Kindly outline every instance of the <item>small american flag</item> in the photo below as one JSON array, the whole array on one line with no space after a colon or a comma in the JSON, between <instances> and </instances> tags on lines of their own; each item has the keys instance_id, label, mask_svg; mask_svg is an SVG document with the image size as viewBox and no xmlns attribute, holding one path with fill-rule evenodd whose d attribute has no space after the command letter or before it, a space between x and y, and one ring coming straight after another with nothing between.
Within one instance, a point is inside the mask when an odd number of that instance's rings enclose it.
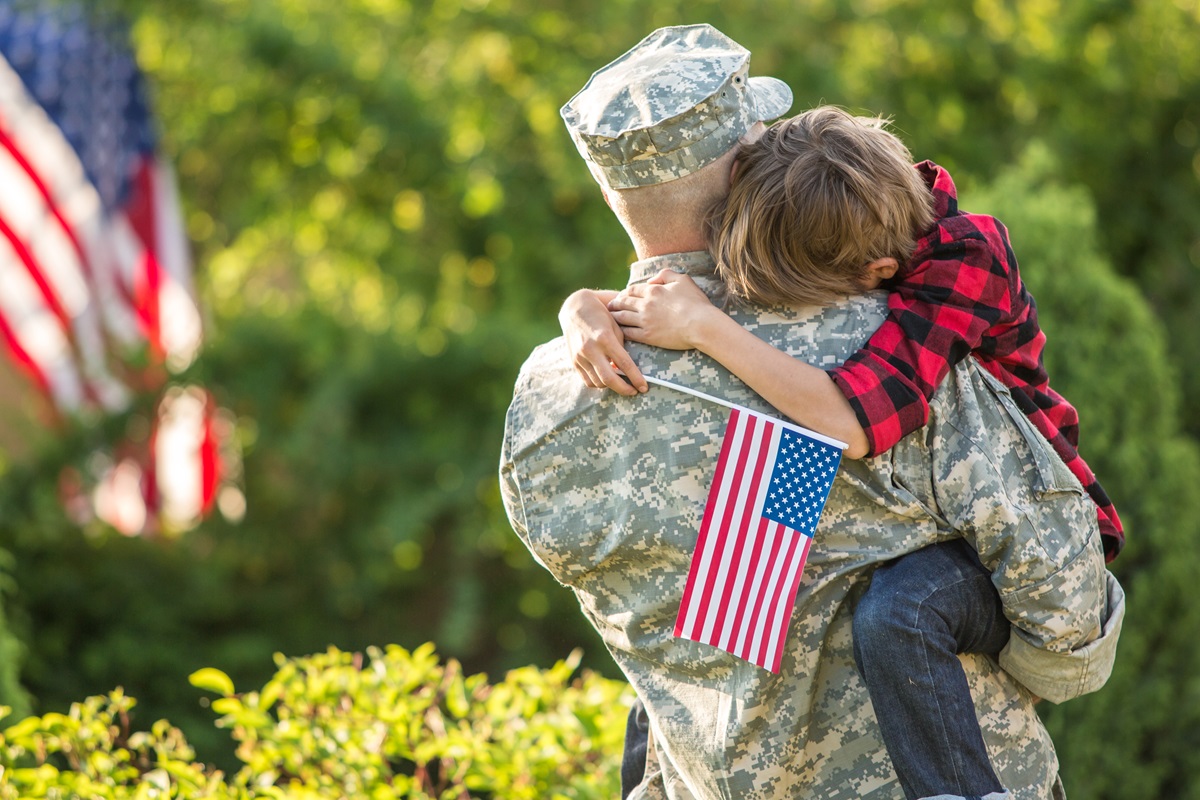
<instances>
[{"instance_id":1,"label":"small american flag","mask_svg":"<svg viewBox=\"0 0 1200 800\"><path fill-rule=\"evenodd\" d=\"M843 445L816 433L737 406L729 418L674 631L676 636L709 644L777 673L800 578L819 519L840 463Z\"/></svg>"}]
</instances>

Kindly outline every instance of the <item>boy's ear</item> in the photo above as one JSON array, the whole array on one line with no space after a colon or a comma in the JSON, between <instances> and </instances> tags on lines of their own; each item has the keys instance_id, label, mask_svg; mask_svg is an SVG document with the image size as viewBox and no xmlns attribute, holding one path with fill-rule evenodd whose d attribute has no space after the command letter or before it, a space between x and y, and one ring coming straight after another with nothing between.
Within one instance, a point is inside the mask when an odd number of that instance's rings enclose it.
<instances>
[{"instance_id":1,"label":"boy's ear","mask_svg":"<svg viewBox=\"0 0 1200 800\"><path fill-rule=\"evenodd\" d=\"M602 186L601 189L602 196L607 206L612 210L612 202L611 202L608 190Z\"/></svg>"},{"instance_id":2,"label":"boy's ear","mask_svg":"<svg viewBox=\"0 0 1200 800\"><path fill-rule=\"evenodd\" d=\"M894 277L899 267L898 261L892 257L886 257L884 258L876 259L868 263L867 268L868 277L874 282L884 281Z\"/></svg>"}]
</instances>

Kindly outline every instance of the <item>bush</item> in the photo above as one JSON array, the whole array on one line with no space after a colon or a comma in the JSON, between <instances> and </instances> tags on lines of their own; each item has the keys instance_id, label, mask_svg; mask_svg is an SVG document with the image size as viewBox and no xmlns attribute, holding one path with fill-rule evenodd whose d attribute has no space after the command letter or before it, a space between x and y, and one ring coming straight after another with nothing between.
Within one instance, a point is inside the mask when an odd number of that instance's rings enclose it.
<instances>
[{"instance_id":1,"label":"bush","mask_svg":"<svg viewBox=\"0 0 1200 800\"><path fill-rule=\"evenodd\" d=\"M963 190L964 208L995 214L1009 226L1023 277L1037 298L1039 315L1048 338L1045 359L1054 386L1077 406L1081 420L1080 450L1114 500L1128 535L1128 546L1112 566L1127 592L1128 610L1114 672L1107 686L1095 694L1043 711L1056 745L1067 790L1080 797L1131 800L1153 797L1200 798L1200 750L1200 650L1192 633L1200 627L1200 607L1191 601L1200 546L1200 447L1183 431L1178 384L1167 355L1165 327L1129 280L1118 277L1099 246L1094 206L1085 192L1058 184L1056 161L1045 148L1035 146L986 191Z\"/></svg>"},{"instance_id":2,"label":"bush","mask_svg":"<svg viewBox=\"0 0 1200 800\"><path fill-rule=\"evenodd\" d=\"M500 683L488 684L484 675L465 676L456 660L440 664L430 643L410 652L398 646L370 649L366 656L330 648L326 653L292 659L276 655L277 673L261 690L236 694L232 681L221 671L207 667L192 674L191 683L221 696L212 702L218 726L231 731L243 767L230 778L199 763L182 733L162 719L140 733L130 730L134 700L118 690L71 705L70 713L25 718L0 734L0 798L62 797L117 798L401 798L587 799L616 797L619 786L619 757L631 692L627 686L586 671L571 681L579 662L579 651L546 671L530 667L513 670Z\"/></svg>"}]
</instances>

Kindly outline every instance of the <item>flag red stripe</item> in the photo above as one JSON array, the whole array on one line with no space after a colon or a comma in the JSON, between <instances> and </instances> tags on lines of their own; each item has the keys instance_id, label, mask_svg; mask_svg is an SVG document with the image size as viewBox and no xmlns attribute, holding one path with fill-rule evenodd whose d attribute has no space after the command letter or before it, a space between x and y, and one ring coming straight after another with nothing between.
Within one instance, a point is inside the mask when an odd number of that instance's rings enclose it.
<instances>
[{"instance_id":1,"label":"flag red stripe","mask_svg":"<svg viewBox=\"0 0 1200 800\"><path fill-rule=\"evenodd\" d=\"M688 612L689 622L685 622L685 636L701 642L709 608L706 587L718 569L716 562L722 550L723 528L720 522L729 511L729 497L728 486L736 480L738 458L744 455L743 448L744 416L735 410L730 413L723 440L729 447L719 481L714 481L709 495L713 502L712 512L706 522L703 550L698 547L692 560L691 571L696 573L697 581Z\"/></svg>"},{"instance_id":2,"label":"flag red stripe","mask_svg":"<svg viewBox=\"0 0 1200 800\"><path fill-rule=\"evenodd\" d=\"M805 535L799 535L803 540L803 546L796 563L790 569L786 592L783 596L783 604L781 617L775 638L775 650L772 662L771 671L775 673L779 672L783 651L782 643L785 641L793 610L799 582L813 538Z\"/></svg>"},{"instance_id":3,"label":"flag red stripe","mask_svg":"<svg viewBox=\"0 0 1200 800\"><path fill-rule=\"evenodd\" d=\"M761 438L757 443L757 459L746 483L753 488L753 493L746 498L737 534L735 549L727 574L734 576L733 580L726 579L718 610L718 615L714 630L714 641L719 641L718 646L726 650L730 634L736 637L744 610L744 588L748 570L753 571L755 562L745 558L745 550L750 534L751 523L759 518L758 497L763 480L774 424L763 418ZM736 608L732 630L727 633L724 624L731 605Z\"/></svg>"},{"instance_id":4,"label":"flag red stripe","mask_svg":"<svg viewBox=\"0 0 1200 800\"><path fill-rule=\"evenodd\" d=\"M9 241L10 245L19 258L42 295L47 306L60 321L69 338L72 334L69 318L56 293L47 280L26 245L9 226L2 216L0 219L0 233Z\"/></svg>"},{"instance_id":5,"label":"flag red stripe","mask_svg":"<svg viewBox=\"0 0 1200 800\"><path fill-rule=\"evenodd\" d=\"M692 559L674 632L674 636L687 636L683 630L688 611L691 607L691 600L699 569L698 558ZM724 436L713 480L712 486L719 486L723 480L726 466L731 456L734 438L730 433L739 415L738 410L733 410L726 425L726 435ZM718 492L710 491L707 501L694 552L698 554L703 553L711 528L712 517L718 504Z\"/></svg>"},{"instance_id":6,"label":"flag red stripe","mask_svg":"<svg viewBox=\"0 0 1200 800\"><path fill-rule=\"evenodd\" d=\"M791 561L795 553L801 534L784 526L785 539L788 539L786 553L783 558L772 565L773 569L780 573L768 606L768 613L764 623L765 634L758 650L751 660L760 665L764 663L772 648L774 639L778 630L781 599L784 586L788 581L786 575L781 573Z\"/></svg>"},{"instance_id":7,"label":"flag red stripe","mask_svg":"<svg viewBox=\"0 0 1200 800\"><path fill-rule=\"evenodd\" d=\"M18 367L29 376L35 384L53 404L53 393L47 376L21 343L6 317L0 312L0 334L7 344Z\"/></svg>"},{"instance_id":8,"label":"flag red stripe","mask_svg":"<svg viewBox=\"0 0 1200 800\"><path fill-rule=\"evenodd\" d=\"M755 604L754 614L748 626L753 632L746 645L744 658L754 663L761 664L761 652L770 638L771 632L768 626L771 610L771 600L781 579L779 572L778 565L785 554L788 542L787 529L781 524L769 519L768 531L771 536L771 544L767 555L761 567L763 578Z\"/></svg>"},{"instance_id":9,"label":"flag red stripe","mask_svg":"<svg viewBox=\"0 0 1200 800\"><path fill-rule=\"evenodd\" d=\"M155 193L153 178L153 159L143 157L138 165L134 178L130 183L130 191L128 199L123 208L132 228L140 239L143 246L148 252L159 253L154 197Z\"/></svg>"},{"instance_id":10,"label":"flag red stripe","mask_svg":"<svg viewBox=\"0 0 1200 800\"><path fill-rule=\"evenodd\" d=\"M765 583L763 571L766 564L763 556L764 544L767 533L772 521L760 515L758 529L752 553L748 563L753 573L749 587L743 589L742 598L733 628L738 637L733 642L734 652L745 658L746 643L753 640L754 623L756 619ZM755 583L758 587L755 592Z\"/></svg>"},{"instance_id":11,"label":"flag red stripe","mask_svg":"<svg viewBox=\"0 0 1200 800\"><path fill-rule=\"evenodd\" d=\"M164 282L164 269L159 260L158 236L155 211L152 159L142 158L130 187L130 195L124 207L126 217L144 249L140 280L135 295L137 312L145 327L145 332L152 354L161 359L166 354L162 340L160 296Z\"/></svg>"},{"instance_id":12,"label":"flag red stripe","mask_svg":"<svg viewBox=\"0 0 1200 800\"><path fill-rule=\"evenodd\" d=\"M726 499L737 498L743 485L749 453L749 442L756 427L757 419L755 415L746 415L742 422L743 434L742 442L736 455L737 461L728 489L722 488L722 493ZM713 595L720 570L719 564L708 570L699 603L702 613L700 618L705 624L698 623L699 630L693 629L693 637L703 636L705 631L709 629L707 622L711 617ZM718 528L713 550L714 558L724 554L729 533L732 527L732 520L736 507L736 502L731 503L727 502L724 515Z\"/></svg>"},{"instance_id":13,"label":"flag red stripe","mask_svg":"<svg viewBox=\"0 0 1200 800\"><path fill-rule=\"evenodd\" d=\"M13 142L3 124L4 120L0 116L0 143L10 154L13 159L24 171L42 196L46 205L75 250L85 278L90 284L93 278L91 266L73 228L62 215L42 177Z\"/></svg>"},{"instance_id":14,"label":"flag red stripe","mask_svg":"<svg viewBox=\"0 0 1200 800\"><path fill-rule=\"evenodd\" d=\"M67 344L71 352L75 370L78 374L84 396L93 403L98 402L99 396L95 387L78 363L77 341L71 319L62 305L61 301L27 246L12 229L4 218L0 215L0 233L8 242L13 252L22 263L50 312L57 318ZM22 350L25 358L33 358L27 351ZM40 364L39 371L45 376Z\"/></svg>"},{"instance_id":15,"label":"flag red stripe","mask_svg":"<svg viewBox=\"0 0 1200 800\"><path fill-rule=\"evenodd\" d=\"M134 295L134 307L150 350L156 361L161 360L165 354L161 338L160 300L163 272L153 252L144 249L139 272L137 274Z\"/></svg>"},{"instance_id":16,"label":"flag red stripe","mask_svg":"<svg viewBox=\"0 0 1200 800\"><path fill-rule=\"evenodd\" d=\"M199 453L201 469L201 513L206 515L210 512L214 503L221 469L219 447L214 425L215 403L211 395L206 392L203 434Z\"/></svg>"}]
</instances>

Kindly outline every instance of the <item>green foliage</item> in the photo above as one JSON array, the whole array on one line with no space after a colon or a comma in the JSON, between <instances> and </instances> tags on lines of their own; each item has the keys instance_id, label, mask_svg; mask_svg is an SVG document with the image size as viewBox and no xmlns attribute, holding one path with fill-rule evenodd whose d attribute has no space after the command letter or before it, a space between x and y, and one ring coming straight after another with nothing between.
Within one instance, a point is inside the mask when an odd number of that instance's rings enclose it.
<instances>
[{"instance_id":1,"label":"green foliage","mask_svg":"<svg viewBox=\"0 0 1200 800\"><path fill-rule=\"evenodd\" d=\"M397 646L356 654L330 648L323 654L291 659L276 655L277 673L261 690L237 694L229 677L212 667L199 670L190 677L195 686L222 695L211 706L221 716L216 724L232 732L243 767L230 778L197 762L181 731L160 719L146 732L131 730L132 699L119 690L72 704L68 713L26 718L0 733L0 798L85 797L101 800L171 798L368 798L422 800L477 798L590 800L617 795L620 745L630 693L626 685L586 672L573 680L580 653L546 670L526 668L510 672L503 681L490 685L483 674L466 677L457 661L439 662L430 643L411 652Z\"/></svg>"},{"instance_id":2,"label":"green foliage","mask_svg":"<svg viewBox=\"0 0 1200 800\"><path fill-rule=\"evenodd\" d=\"M1127 592L1128 611L1114 674L1101 692L1047 710L1045 716L1057 746L1067 787L1074 796L1131 799L1150 797L1200 798L1200 787L1193 777L1200 772L1200 652L1192 633L1200 628L1200 607L1191 601L1200 547L1200 446L1182 431L1177 384L1168 363L1165 330L1130 281L1117 277L1099 250L1093 207L1085 191L1061 185L1054 159L1043 146L1033 146L1018 165L985 191L964 191L964 207L995 214L1009 226L1024 280L1038 299L1039 316L1048 337L1046 361L1054 386L1078 407L1081 419L1081 450L1116 503L1129 536L1127 550L1113 565ZM1125 755L1114 760L1113 746Z\"/></svg>"},{"instance_id":3,"label":"green foliage","mask_svg":"<svg viewBox=\"0 0 1200 800\"><path fill-rule=\"evenodd\" d=\"M194 798L248 798L248 794L225 787L219 772L211 774L194 761L194 754L180 731L165 721L154 722L149 731L131 731L130 714L137 702L118 689L105 696L95 696L72 705L66 714L54 713L23 719L0 733L0 798L93 798L97 800L150 800L157 797Z\"/></svg>"}]
</instances>

